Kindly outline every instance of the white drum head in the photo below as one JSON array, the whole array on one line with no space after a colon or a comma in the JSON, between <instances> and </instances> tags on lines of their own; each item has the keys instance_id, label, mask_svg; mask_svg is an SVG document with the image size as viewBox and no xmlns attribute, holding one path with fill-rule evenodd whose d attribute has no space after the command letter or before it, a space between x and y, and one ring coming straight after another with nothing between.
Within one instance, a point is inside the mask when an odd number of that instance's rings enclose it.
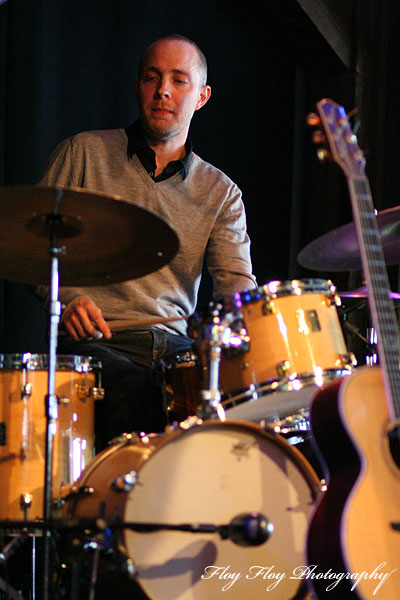
<instances>
[{"instance_id":1,"label":"white drum head","mask_svg":"<svg viewBox=\"0 0 400 600\"><path fill-rule=\"evenodd\" d=\"M304 409L309 410L314 396L321 388L315 385L310 385L296 391L279 391L266 394L258 398L241 403L225 410L227 419L242 419L256 422L294 414L300 410Z\"/></svg>"},{"instance_id":2,"label":"white drum head","mask_svg":"<svg viewBox=\"0 0 400 600\"><path fill-rule=\"evenodd\" d=\"M207 424L192 429L172 439L155 452L140 470L138 483L128 497L124 517L124 522L157 522L173 524L192 523L227 524L237 515L254 511L264 514L275 528L268 542L256 547L238 545L229 540L222 540L218 533L205 534L165 531L142 533L126 530L124 535L128 556L133 559L138 572L138 582L151 600L220 600L224 595L231 600L272 597L276 600L287 600L298 593L301 582L291 578L294 568L305 564L306 533L317 487L317 478L304 459L284 442L278 442L254 425L228 422Z\"/></svg>"}]
</instances>

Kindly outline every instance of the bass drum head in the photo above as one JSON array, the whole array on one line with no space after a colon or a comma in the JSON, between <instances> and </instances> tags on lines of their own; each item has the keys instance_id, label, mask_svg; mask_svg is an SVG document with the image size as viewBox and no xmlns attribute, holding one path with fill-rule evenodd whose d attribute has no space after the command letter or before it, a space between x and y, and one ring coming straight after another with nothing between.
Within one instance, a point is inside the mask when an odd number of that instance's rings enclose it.
<instances>
[{"instance_id":1,"label":"bass drum head","mask_svg":"<svg viewBox=\"0 0 400 600\"><path fill-rule=\"evenodd\" d=\"M305 564L306 533L318 488L318 478L300 452L292 448L281 438L263 431L256 425L231 421L227 422L208 422L173 437L160 447L140 469L137 484L128 496L125 506L124 522L153 522L172 524L195 523L223 525L242 513L259 512L266 516L275 528L268 541L259 546L241 546L228 539L223 541L218 533L192 533L173 531L141 533L125 529L124 538L127 555L133 559L137 572L137 582L151 600L220 600L225 590L230 600L242 600L246 598L263 598L270 592L274 600L305 597L307 593L303 582L290 578L295 568Z\"/></svg>"}]
</instances>

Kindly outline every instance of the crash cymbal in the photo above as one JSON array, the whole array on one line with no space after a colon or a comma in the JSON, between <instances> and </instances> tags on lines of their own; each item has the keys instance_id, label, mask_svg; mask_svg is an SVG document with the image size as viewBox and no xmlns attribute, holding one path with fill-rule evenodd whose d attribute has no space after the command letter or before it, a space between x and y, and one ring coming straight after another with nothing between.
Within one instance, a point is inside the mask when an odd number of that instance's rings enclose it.
<instances>
[{"instance_id":1,"label":"crash cymbal","mask_svg":"<svg viewBox=\"0 0 400 600\"><path fill-rule=\"evenodd\" d=\"M0 277L28 284L49 284L50 258L49 251L51 230L55 233L58 245L65 246L65 251L59 254L60 286L80 286L105 285L144 276L161 268L173 258L179 247L178 237L169 224L161 217L136 204L129 203L116 196L111 197L100 193L93 193L80 188L71 188L28 186L12 186L0 188L0 217L3 224L0 239Z\"/></svg>"},{"instance_id":2,"label":"crash cymbal","mask_svg":"<svg viewBox=\"0 0 400 600\"><path fill-rule=\"evenodd\" d=\"M309 269L321 271L345 271L358 270L362 269L355 224L351 222L321 236L306 246L298 255L299 264ZM376 218L381 237L383 251L386 264L391 265L400 263L400 207L393 207L378 213Z\"/></svg>"},{"instance_id":3,"label":"crash cymbal","mask_svg":"<svg viewBox=\"0 0 400 600\"><path fill-rule=\"evenodd\" d=\"M338 295L343 298L367 298L368 296L368 290L367 286L364 286L357 289L348 291L340 291L339 290ZM400 293L397 293L392 291L391 293L390 291L390 297L394 300L400 300Z\"/></svg>"}]
</instances>

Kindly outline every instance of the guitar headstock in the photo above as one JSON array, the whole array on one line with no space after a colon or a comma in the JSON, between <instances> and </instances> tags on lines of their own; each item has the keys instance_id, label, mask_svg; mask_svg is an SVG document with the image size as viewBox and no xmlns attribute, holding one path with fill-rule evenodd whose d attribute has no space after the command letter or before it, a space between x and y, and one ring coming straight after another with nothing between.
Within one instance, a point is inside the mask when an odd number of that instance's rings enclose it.
<instances>
[{"instance_id":1,"label":"guitar headstock","mask_svg":"<svg viewBox=\"0 0 400 600\"><path fill-rule=\"evenodd\" d=\"M323 99L316 104L317 113L308 115L307 121L309 125L319 128L315 131L313 138L315 143L319 144L318 156L322 159L329 158L338 164L348 177L365 176L365 159L363 154L358 145L357 137L353 132L350 125L344 108L333 101L329 99Z\"/></svg>"}]
</instances>

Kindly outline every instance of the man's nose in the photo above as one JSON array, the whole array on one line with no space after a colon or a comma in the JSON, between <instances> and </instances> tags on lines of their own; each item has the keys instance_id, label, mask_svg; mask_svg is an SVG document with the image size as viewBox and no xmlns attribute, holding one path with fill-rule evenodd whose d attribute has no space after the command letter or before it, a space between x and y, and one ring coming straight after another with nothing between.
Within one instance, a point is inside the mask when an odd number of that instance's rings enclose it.
<instances>
[{"instance_id":1,"label":"man's nose","mask_svg":"<svg viewBox=\"0 0 400 600\"><path fill-rule=\"evenodd\" d=\"M171 94L170 85L167 79L165 78L161 78L159 82L159 84L156 89L156 95L159 97L167 97L169 98Z\"/></svg>"}]
</instances>

